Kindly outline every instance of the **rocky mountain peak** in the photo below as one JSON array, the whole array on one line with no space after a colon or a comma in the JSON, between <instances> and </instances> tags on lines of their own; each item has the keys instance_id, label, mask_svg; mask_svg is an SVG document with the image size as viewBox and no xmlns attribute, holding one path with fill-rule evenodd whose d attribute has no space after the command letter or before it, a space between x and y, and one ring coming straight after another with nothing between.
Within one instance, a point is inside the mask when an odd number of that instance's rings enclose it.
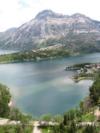
<instances>
[{"instance_id":1,"label":"rocky mountain peak","mask_svg":"<svg viewBox=\"0 0 100 133\"><path fill-rule=\"evenodd\" d=\"M56 18L64 16L63 15L56 13L51 10L44 10L40 12L36 15L35 19L46 19L47 17L52 18Z\"/></svg>"},{"instance_id":2,"label":"rocky mountain peak","mask_svg":"<svg viewBox=\"0 0 100 133\"><path fill-rule=\"evenodd\" d=\"M80 17L84 17L85 19L86 16L80 13L76 13L71 16L73 17L78 17L76 18Z\"/></svg>"},{"instance_id":3,"label":"rocky mountain peak","mask_svg":"<svg viewBox=\"0 0 100 133\"><path fill-rule=\"evenodd\" d=\"M78 20L83 19L85 21L90 21L92 20L88 17L84 15L79 13L76 13L71 16L73 19L77 19Z\"/></svg>"},{"instance_id":4,"label":"rocky mountain peak","mask_svg":"<svg viewBox=\"0 0 100 133\"><path fill-rule=\"evenodd\" d=\"M37 16L30 21L24 24L17 28L8 30L6 32L2 33L0 33L0 48L6 49L24 49L39 48L45 45L45 47L48 46L54 45L60 43L70 47L73 43L73 48L75 44L75 48L77 47L77 40L79 40L78 44L79 42L80 46L84 41L85 43L88 41L87 45L90 44L94 46L93 42L95 41L93 40L100 40L100 22L98 21L93 20L90 18L82 14L78 13L76 13L70 16L66 15L61 15L63 14L56 13L51 10L43 10L43 11L37 14ZM73 39L70 39L73 34ZM84 40L84 35L86 35L85 38ZM82 36L81 39L80 38L79 36ZM80 39L81 41L81 43L80 43ZM91 41L90 39L91 37Z\"/></svg>"}]
</instances>

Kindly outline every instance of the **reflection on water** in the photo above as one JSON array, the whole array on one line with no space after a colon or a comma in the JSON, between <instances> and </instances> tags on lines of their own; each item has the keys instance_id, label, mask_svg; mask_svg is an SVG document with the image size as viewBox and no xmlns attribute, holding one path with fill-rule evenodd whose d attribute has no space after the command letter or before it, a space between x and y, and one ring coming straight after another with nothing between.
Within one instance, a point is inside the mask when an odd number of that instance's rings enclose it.
<instances>
[{"instance_id":1,"label":"reflection on water","mask_svg":"<svg viewBox=\"0 0 100 133\"><path fill-rule=\"evenodd\" d=\"M5 84L12 89L10 89L10 90L13 96L14 101L15 105L19 107L22 111L30 114L39 116L40 115L47 113L55 114L62 113L69 109L78 105L81 99L82 100L89 93L88 89L91 84L94 83L90 80L87 80L81 81L78 83L73 82L70 77L75 73L67 71L64 70L67 65L76 64L74 63L91 62L99 62L100 60L100 54L89 54L91 55L87 55L75 57L62 58L48 61L34 62L25 63L7 64L1 64L0 67L0 82Z\"/></svg>"}]
</instances>

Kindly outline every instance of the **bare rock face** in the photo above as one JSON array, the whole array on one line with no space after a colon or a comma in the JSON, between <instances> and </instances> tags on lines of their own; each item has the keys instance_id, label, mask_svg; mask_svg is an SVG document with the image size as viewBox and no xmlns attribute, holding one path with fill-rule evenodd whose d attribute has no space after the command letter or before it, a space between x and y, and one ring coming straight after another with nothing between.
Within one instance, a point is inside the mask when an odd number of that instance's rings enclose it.
<instances>
[{"instance_id":1,"label":"bare rock face","mask_svg":"<svg viewBox=\"0 0 100 133\"><path fill-rule=\"evenodd\" d=\"M81 47L94 49L100 49L100 44L99 46L100 38L100 22L91 19L82 14L77 13L70 16L56 13L50 10L45 10L41 12L35 17L35 18L28 22L24 24L17 28L13 28L6 31L2 33L0 33L0 48L5 49L16 49L20 50L25 49L23 50L35 49L43 47L59 45L63 45L67 48L74 50L80 50Z\"/></svg>"}]
</instances>

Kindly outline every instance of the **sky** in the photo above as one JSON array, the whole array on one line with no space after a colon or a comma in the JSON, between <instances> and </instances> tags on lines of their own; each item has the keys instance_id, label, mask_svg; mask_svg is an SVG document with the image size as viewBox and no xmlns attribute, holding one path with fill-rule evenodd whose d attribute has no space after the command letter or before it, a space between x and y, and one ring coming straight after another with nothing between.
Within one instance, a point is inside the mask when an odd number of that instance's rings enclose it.
<instances>
[{"instance_id":1,"label":"sky","mask_svg":"<svg viewBox=\"0 0 100 133\"><path fill-rule=\"evenodd\" d=\"M87 16L93 18L91 19L99 20L100 22L100 0L0 0L0 32L3 31L4 31L12 27L17 27L28 21L32 19L36 16L36 14L43 10L48 9L50 9L55 12L64 14L69 15L71 15L75 13L81 13L86 15Z\"/></svg>"}]
</instances>

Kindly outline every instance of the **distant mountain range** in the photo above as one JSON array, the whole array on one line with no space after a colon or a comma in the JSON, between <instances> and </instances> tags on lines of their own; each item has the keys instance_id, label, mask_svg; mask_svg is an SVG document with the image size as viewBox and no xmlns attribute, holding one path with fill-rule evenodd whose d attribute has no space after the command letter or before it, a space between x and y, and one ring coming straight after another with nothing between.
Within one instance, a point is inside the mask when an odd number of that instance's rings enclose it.
<instances>
[{"instance_id":1,"label":"distant mountain range","mask_svg":"<svg viewBox=\"0 0 100 133\"><path fill-rule=\"evenodd\" d=\"M72 51L81 52L85 52L100 51L100 21L93 20L90 18L82 14L77 13L70 16L66 15L59 14L54 12L50 10L45 10L39 13L38 13L36 17L30 21L24 24L17 28L13 28L6 31L0 33L0 49L22 50L28 50L35 49L46 48L50 46L54 47L56 46L57 47L62 46Z\"/></svg>"}]
</instances>

